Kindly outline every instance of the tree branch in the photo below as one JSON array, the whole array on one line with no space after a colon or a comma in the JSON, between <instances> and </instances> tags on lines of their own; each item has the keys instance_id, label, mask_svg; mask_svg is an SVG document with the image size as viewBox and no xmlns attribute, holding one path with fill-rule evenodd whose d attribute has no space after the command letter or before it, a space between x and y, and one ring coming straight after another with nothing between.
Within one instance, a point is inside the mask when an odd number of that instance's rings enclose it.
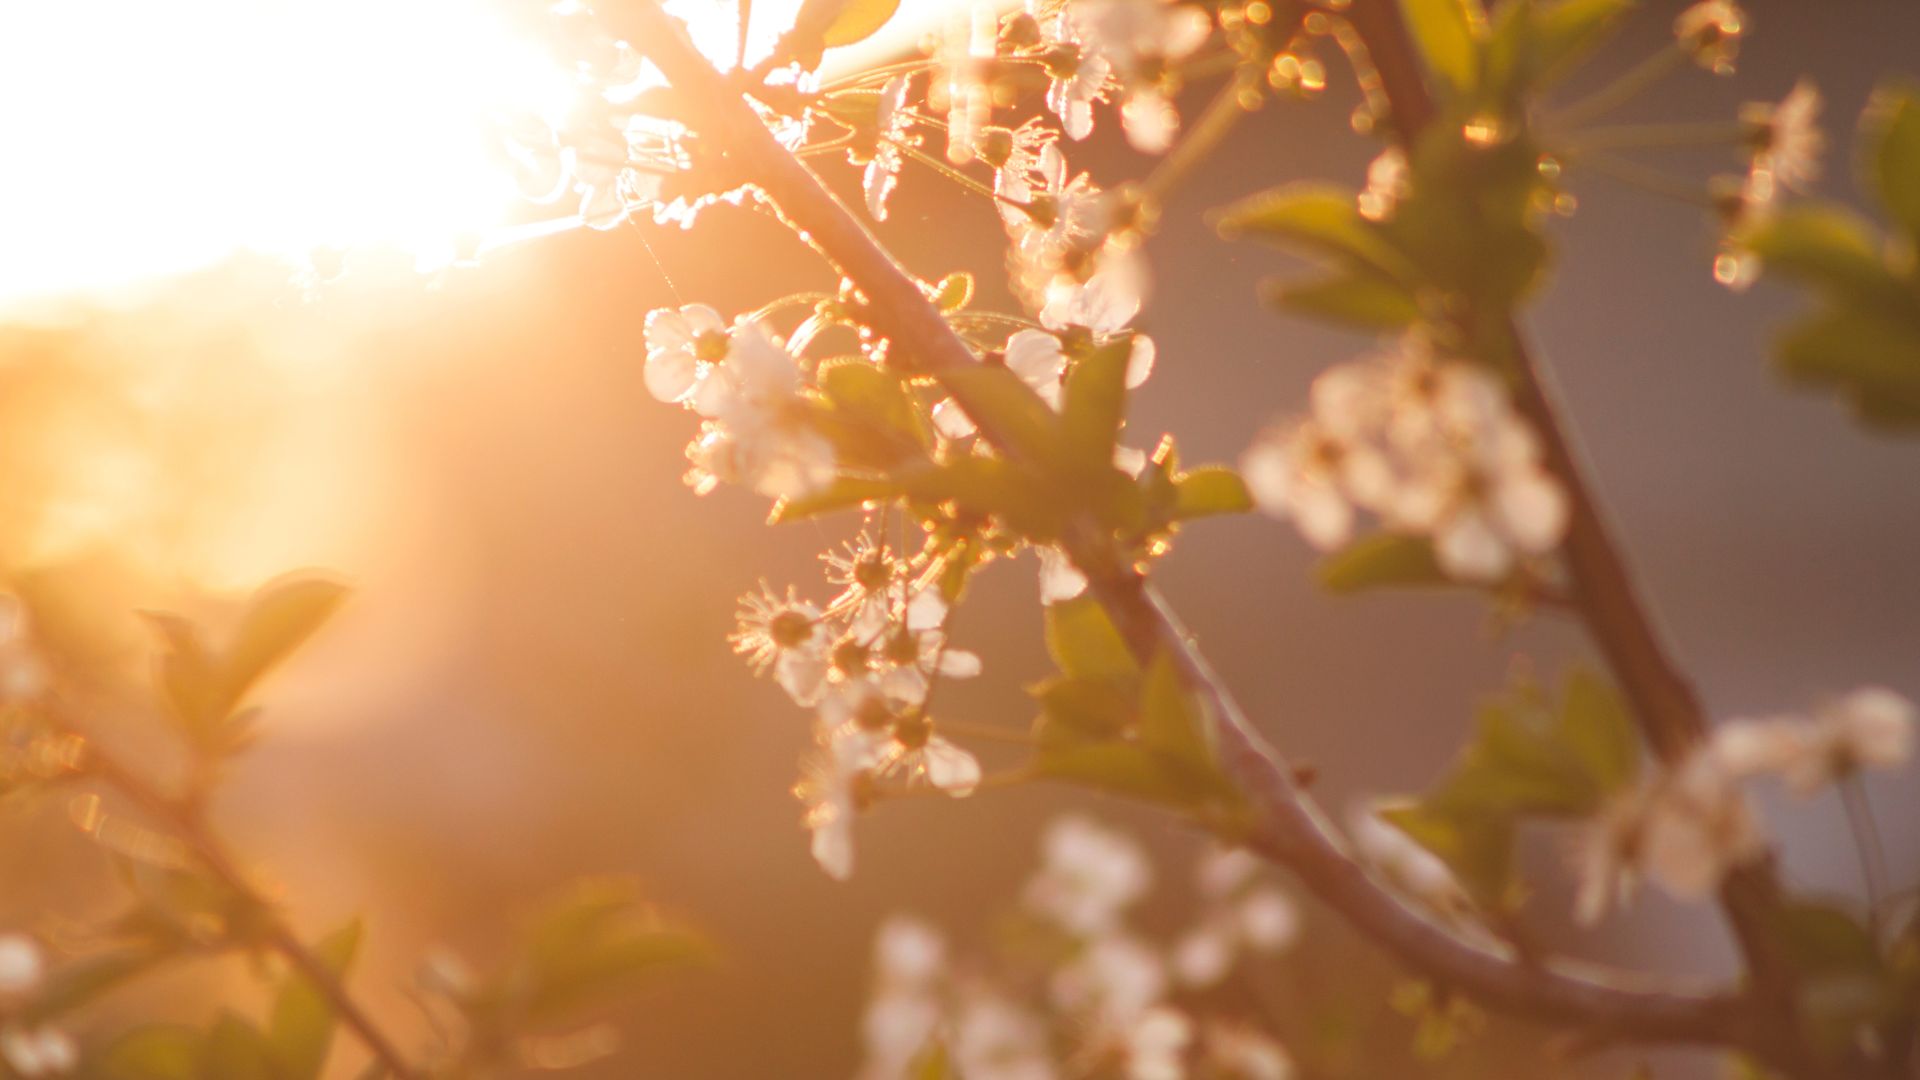
<instances>
[{"instance_id":1,"label":"tree branch","mask_svg":"<svg viewBox=\"0 0 1920 1080\"><path fill-rule=\"evenodd\" d=\"M1662 762L1677 764L1707 739L1706 716L1692 685L1663 645L1603 518L1542 371L1532 359L1522 333L1509 315L1498 327L1506 341L1480 343L1511 354L1517 374L1516 406L1541 438L1548 467L1561 482L1569 500L1570 516L1562 550L1569 574L1572 599L1623 688L1647 742ZM1721 884L1720 899L1760 997L1779 1023L1767 1032L1774 1057L1808 1067L1799 1051L1792 977L1774 943L1772 928L1781 890L1770 857L1734 869ZM1362 43L1389 108L1388 118L1399 140L1409 148L1436 116L1436 108L1396 0L1353 0L1346 17Z\"/></svg>"},{"instance_id":2,"label":"tree branch","mask_svg":"<svg viewBox=\"0 0 1920 1080\"><path fill-rule=\"evenodd\" d=\"M1308 888L1412 967L1504 1011L1533 1018L1585 1025L1648 1040L1743 1044L1753 1040L1742 998L1639 986L1624 978L1533 963L1454 933L1408 907L1351 858L1311 798L1294 786L1289 769L1256 733L1185 634L1098 525L1084 520L1071 527L1062 543L1136 653L1148 658L1164 650L1179 659L1190 681L1212 699L1222 726L1223 765L1251 801L1258 819L1249 841L1261 853L1292 868ZM614 13L614 29L654 61L674 86L703 137L713 138L795 226L862 291L868 301L867 317L917 369L937 376L978 362L970 349L857 218L799 161L777 143L742 97L741 88L720 76L689 42L679 22L644 0ZM983 428L983 435L1004 447L996 432Z\"/></svg>"}]
</instances>

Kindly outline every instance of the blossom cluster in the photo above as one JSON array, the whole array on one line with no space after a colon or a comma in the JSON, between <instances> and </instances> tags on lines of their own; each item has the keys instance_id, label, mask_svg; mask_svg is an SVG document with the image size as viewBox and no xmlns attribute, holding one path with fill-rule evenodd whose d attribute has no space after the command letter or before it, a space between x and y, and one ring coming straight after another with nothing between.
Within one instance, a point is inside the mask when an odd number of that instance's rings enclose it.
<instances>
[{"instance_id":1,"label":"blossom cluster","mask_svg":"<svg viewBox=\"0 0 1920 1080\"><path fill-rule=\"evenodd\" d=\"M1190 1075L1237 1080L1285 1080L1293 1071L1280 1042L1249 1020L1202 1014L1198 1004L1182 998L1219 984L1243 962L1284 952L1298 935L1298 912L1286 894L1261 878L1258 860L1242 850L1211 850L1195 867L1198 916L1170 945L1158 945L1129 926L1128 911L1149 891L1153 870L1144 852L1125 834L1078 815L1055 820L1043 837L1042 864L1022 893L1024 915L1049 960L1043 967L955 961L938 931L914 918L897 917L884 924L876 937L874 990L863 1025L866 1051L862 1080L904 1078L928 1053L940 1053L968 1080L1039 1080L1088 1075L1117 1075L1133 1080L1179 1080Z\"/></svg>"},{"instance_id":2,"label":"blossom cluster","mask_svg":"<svg viewBox=\"0 0 1920 1080\"><path fill-rule=\"evenodd\" d=\"M1734 720L1719 726L1710 741L1646 786L1619 796L1584 830L1577 859L1580 883L1575 915L1586 924L1598 921L1614 901L1630 896L1641 878L1651 878L1676 897L1698 900L1711 894L1729 870L1760 855L1766 841L1742 784L1760 776L1778 776L1799 796L1811 796L1868 768L1895 768L1913 755L1915 709L1912 703L1890 690L1871 686L1844 695L1808 716Z\"/></svg>"},{"instance_id":3,"label":"blossom cluster","mask_svg":"<svg viewBox=\"0 0 1920 1080\"><path fill-rule=\"evenodd\" d=\"M46 959L39 941L22 933L0 933L0 1064L4 1064L7 1074L28 1080L65 1075L77 1069L80 1052L69 1034L50 1024L16 1021L12 1016L23 1009L43 987L46 976Z\"/></svg>"},{"instance_id":4,"label":"blossom cluster","mask_svg":"<svg viewBox=\"0 0 1920 1080\"><path fill-rule=\"evenodd\" d=\"M841 591L824 605L800 599L791 587L783 593L765 587L743 598L733 646L758 672L769 673L797 705L814 711L813 742L796 794L803 802L815 858L827 873L842 880L853 872L853 822L860 809L873 799L908 788L928 787L958 798L971 794L983 775L976 757L939 733L928 707L939 680L977 676L982 666L976 654L950 646L945 630L950 609L937 584L939 561L922 555L903 557L872 534L864 531L855 540L824 556L827 580Z\"/></svg>"},{"instance_id":5,"label":"blossom cluster","mask_svg":"<svg viewBox=\"0 0 1920 1080\"><path fill-rule=\"evenodd\" d=\"M1368 511L1392 532L1429 538L1439 567L1463 582L1503 581L1520 563L1553 552L1566 529L1568 498L1543 463L1537 435L1516 412L1505 383L1484 365L1440 357L1415 337L1384 356L1339 365L1320 374L1311 385L1309 415L1266 430L1245 453L1241 464L1251 495L1264 512L1292 520L1310 542L1323 550L1341 547L1353 537L1358 513Z\"/></svg>"}]
</instances>

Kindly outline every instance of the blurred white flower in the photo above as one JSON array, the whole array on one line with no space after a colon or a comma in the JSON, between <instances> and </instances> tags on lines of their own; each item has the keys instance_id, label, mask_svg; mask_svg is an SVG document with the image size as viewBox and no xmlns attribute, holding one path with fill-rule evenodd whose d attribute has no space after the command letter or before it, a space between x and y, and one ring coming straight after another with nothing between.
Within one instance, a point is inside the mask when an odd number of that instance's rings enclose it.
<instances>
[{"instance_id":1,"label":"blurred white flower","mask_svg":"<svg viewBox=\"0 0 1920 1080\"><path fill-rule=\"evenodd\" d=\"M1072 960L1055 971L1050 988L1054 1002L1060 1008L1084 1016L1095 1028L1116 1033L1127 1030L1166 995L1167 972L1157 951L1139 939L1117 931L1091 940Z\"/></svg>"},{"instance_id":2,"label":"blurred white flower","mask_svg":"<svg viewBox=\"0 0 1920 1080\"><path fill-rule=\"evenodd\" d=\"M40 945L34 938L22 933L0 934L0 1006L26 998L38 989L45 977L45 959Z\"/></svg>"},{"instance_id":3,"label":"blurred white flower","mask_svg":"<svg viewBox=\"0 0 1920 1080\"><path fill-rule=\"evenodd\" d=\"M1200 988L1216 984L1230 972L1242 953L1277 953L1292 944L1299 931L1299 913L1289 897L1275 885L1258 883L1259 860L1243 848L1209 851L1195 869L1202 901L1191 928L1177 940L1171 956L1174 973L1187 985Z\"/></svg>"},{"instance_id":4,"label":"blurred white flower","mask_svg":"<svg viewBox=\"0 0 1920 1080\"><path fill-rule=\"evenodd\" d=\"M854 865L853 825L861 804L860 788L869 775L874 753L874 741L866 732L842 730L823 734L820 744L802 763L802 777L793 790L804 806L803 824L812 833L811 852L816 861L831 878L844 881L851 876Z\"/></svg>"},{"instance_id":5,"label":"blurred white flower","mask_svg":"<svg viewBox=\"0 0 1920 1080\"><path fill-rule=\"evenodd\" d=\"M1217 1080L1290 1080L1294 1073L1292 1060L1278 1041L1253 1027L1241 1024L1216 1023L1206 1026L1203 1035L1203 1059L1208 1071L1204 1074Z\"/></svg>"},{"instance_id":6,"label":"blurred white flower","mask_svg":"<svg viewBox=\"0 0 1920 1080\"><path fill-rule=\"evenodd\" d=\"M79 1064L78 1048L70 1036L50 1025L30 1029L13 1027L0 1029L0 1061L4 1061L13 1074L25 1080L62 1075L72 1072Z\"/></svg>"},{"instance_id":7,"label":"blurred white flower","mask_svg":"<svg viewBox=\"0 0 1920 1080\"><path fill-rule=\"evenodd\" d=\"M1765 839L1735 775L1723 766L1720 758L1709 749L1697 751L1661 778L1649 796L1641 850L1643 872L1677 898L1695 900L1712 895L1727 872L1764 852Z\"/></svg>"},{"instance_id":8,"label":"blurred white flower","mask_svg":"<svg viewBox=\"0 0 1920 1080\"><path fill-rule=\"evenodd\" d=\"M1105 99L1112 73L1112 63L1104 56L1083 47L1065 8L1052 23L1052 31L1048 36L1055 45L1062 46L1057 55L1049 55L1046 61L1049 79L1045 105L1059 118L1063 132L1075 141L1087 138L1093 130L1093 103Z\"/></svg>"},{"instance_id":9,"label":"blurred white flower","mask_svg":"<svg viewBox=\"0 0 1920 1080\"><path fill-rule=\"evenodd\" d=\"M1451 918L1464 919L1472 912L1474 904L1445 862L1379 815L1378 808L1362 805L1354 808L1348 816L1348 834L1357 857L1373 868L1397 891Z\"/></svg>"},{"instance_id":10,"label":"blurred white flower","mask_svg":"<svg viewBox=\"0 0 1920 1080\"><path fill-rule=\"evenodd\" d=\"M1637 890L1644 858L1647 823L1647 804L1644 792L1636 790L1614 796L1578 831L1573 863L1577 886L1574 908L1575 921L1584 926L1597 925L1612 907L1625 905Z\"/></svg>"},{"instance_id":11,"label":"blurred white flower","mask_svg":"<svg viewBox=\"0 0 1920 1080\"><path fill-rule=\"evenodd\" d=\"M1748 129L1753 154L1749 186L1758 191L1770 193L1775 183L1790 190L1804 192L1820 176L1825 137L1818 125L1818 116L1823 100L1810 79L1801 78L1778 104L1750 103L1741 109L1741 119Z\"/></svg>"},{"instance_id":12,"label":"blurred white flower","mask_svg":"<svg viewBox=\"0 0 1920 1080\"><path fill-rule=\"evenodd\" d=\"M1398 204L1411 191L1411 173L1405 154L1397 147L1389 147L1374 158L1367 171L1367 187L1358 195L1357 206L1362 216L1374 222L1384 222L1391 219Z\"/></svg>"},{"instance_id":13,"label":"blurred white flower","mask_svg":"<svg viewBox=\"0 0 1920 1080\"><path fill-rule=\"evenodd\" d=\"M1856 690L1817 710L1810 719L1788 718L1731 721L1717 728L1711 748L1721 768L1736 777L1778 773L1793 791L1807 797L1866 768L1898 768L1911 757L1914 739L1914 705L1899 694L1878 686Z\"/></svg>"},{"instance_id":14,"label":"blurred white flower","mask_svg":"<svg viewBox=\"0 0 1920 1080\"><path fill-rule=\"evenodd\" d=\"M874 946L874 963L877 980L882 987L903 990L925 990L945 975L947 957L946 944L942 935L923 919L895 914L887 918L876 932Z\"/></svg>"},{"instance_id":15,"label":"blurred white flower","mask_svg":"<svg viewBox=\"0 0 1920 1080\"><path fill-rule=\"evenodd\" d=\"M1055 819L1044 834L1042 867L1028 883L1022 898L1027 907L1076 937L1094 937L1116 929L1122 911L1146 893L1152 872L1143 851L1126 835L1078 814Z\"/></svg>"},{"instance_id":16,"label":"blurred white flower","mask_svg":"<svg viewBox=\"0 0 1920 1080\"><path fill-rule=\"evenodd\" d=\"M997 993L976 992L963 997L954 1015L951 1054L959 1075L967 1080L1054 1080L1059 1075L1049 1054L1046 1027L1037 1017Z\"/></svg>"},{"instance_id":17,"label":"blurred white flower","mask_svg":"<svg viewBox=\"0 0 1920 1080\"><path fill-rule=\"evenodd\" d=\"M1674 22L1674 32L1679 45L1689 53L1697 64L1719 74L1730 74L1733 70L1740 40L1745 28L1745 12L1732 0L1700 0L1681 12Z\"/></svg>"}]
</instances>

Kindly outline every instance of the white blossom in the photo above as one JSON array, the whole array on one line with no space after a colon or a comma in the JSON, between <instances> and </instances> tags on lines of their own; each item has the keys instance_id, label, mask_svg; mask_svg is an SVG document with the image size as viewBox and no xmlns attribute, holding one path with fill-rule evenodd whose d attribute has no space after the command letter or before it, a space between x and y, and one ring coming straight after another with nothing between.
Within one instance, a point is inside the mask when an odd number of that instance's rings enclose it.
<instances>
[{"instance_id":1,"label":"white blossom","mask_svg":"<svg viewBox=\"0 0 1920 1080\"><path fill-rule=\"evenodd\" d=\"M1905 697L1883 687L1867 687L1852 692L1817 710L1812 717L1732 721L1717 728L1711 748L1721 768L1736 777L1778 773L1797 794L1812 795L1866 768L1897 768L1911 757L1914 738L1914 707Z\"/></svg>"},{"instance_id":2,"label":"white blossom","mask_svg":"<svg viewBox=\"0 0 1920 1080\"><path fill-rule=\"evenodd\" d=\"M1195 870L1202 901L1192 927L1177 940L1172 955L1173 970L1187 986L1210 987L1226 977L1242 953L1275 953L1291 945L1299 932L1299 914L1289 897L1274 885L1257 883L1259 860L1245 849L1235 848L1209 852Z\"/></svg>"},{"instance_id":3,"label":"white blossom","mask_svg":"<svg viewBox=\"0 0 1920 1080\"><path fill-rule=\"evenodd\" d=\"M1145 855L1129 837L1077 814L1054 820L1043 837L1043 864L1022 895L1026 906L1073 935L1087 938L1116 929L1122 911L1143 896L1151 881L1151 871Z\"/></svg>"},{"instance_id":4,"label":"white blossom","mask_svg":"<svg viewBox=\"0 0 1920 1080\"><path fill-rule=\"evenodd\" d=\"M70 1036L50 1025L34 1028L8 1027L0 1030L0 1061L4 1061L12 1073L25 1080L62 1075L72 1072L79 1064L78 1048Z\"/></svg>"},{"instance_id":5,"label":"white blossom","mask_svg":"<svg viewBox=\"0 0 1920 1080\"><path fill-rule=\"evenodd\" d=\"M953 1019L952 1056L959 1075L969 1080L1056 1080L1058 1073L1049 1054L1044 1024L1035 1016L998 993L978 992L963 997Z\"/></svg>"},{"instance_id":6,"label":"white blossom","mask_svg":"<svg viewBox=\"0 0 1920 1080\"><path fill-rule=\"evenodd\" d=\"M1770 192L1775 183L1790 190L1804 192L1820 175L1825 138L1818 125L1818 116L1823 100L1810 79L1801 78L1777 105L1755 103L1742 107L1741 118L1750 130L1753 154L1749 186L1760 193Z\"/></svg>"},{"instance_id":7,"label":"white blossom","mask_svg":"<svg viewBox=\"0 0 1920 1080\"><path fill-rule=\"evenodd\" d=\"M45 958L39 943L32 937L19 933L0 934L0 1006L24 999L34 993L40 986L45 976Z\"/></svg>"},{"instance_id":8,"label":"white blossom","mask_svg":"<svg viewBox=\"0 0 1920 1080\"><path fill-rule=\"evenodd\" d=\"M1203 1034L1204 1061L1208 1069L1207 1076L1220 1080L1290 1080L1294 1073L1292 1060L1278 1041L1253 1027L1239 1024L1215 1023L1207 1026Z\"/></svg>"},{"instance_id":9,"label":"white blossom","mask_svg":"<svg viewBox=\"0 0 1920 1080\"><path fill-rule=\"evenodd\" d=\"M1728 770L1711 750L1700 750L1669 771L1652 791L1647 808L1641 852L1645 874L1679 899L1698 900L1711 895L1730 870L1762 854L1765 842L1758 823L1739 785L1739 777Z\"/></svg>"},{"instance_id":10,"label":"white blossom","mask_svg":"<svg viewBox=\"0 0 1920 1080\"><path fill-rule=\"evenodd\" d=\"M1681 12L1674 22L1674 34L1680 46L1688 51L1697 64L1719 74L1731 74L1745 27L1745 12L1732 0L1700 0Z\"/></svg>"},{"instance_id":11,"label":"white blossom","mask_svg":"<svg viewBox=\"0 0 1920 1080\"><path fill-rule=\"evenodd\" d=\"M886 202L897 185L903 157L901 147L910 141L911 114L905 107L911 76L902 75L889 80L881 90L876 113L876 145L863 174L863 191L868 212L876 220L883 220L887 217Z\"/></svg>"},{"instance_id":12,"label":"white blossom","mask_svg":"<svg viewBox=\"0 0 1920 1080\"><path fill-rule=\"evenodd\" d=\"M831 734L802 764L802 778L793 791L805 807L803 822L812 835L811 853L823 870L832 878L844 881L851 876L854 865L853 825L860 806L859 790L870 771L873 758L873 741L861 733L844 731Z\"/></svg>"}]
</instances>

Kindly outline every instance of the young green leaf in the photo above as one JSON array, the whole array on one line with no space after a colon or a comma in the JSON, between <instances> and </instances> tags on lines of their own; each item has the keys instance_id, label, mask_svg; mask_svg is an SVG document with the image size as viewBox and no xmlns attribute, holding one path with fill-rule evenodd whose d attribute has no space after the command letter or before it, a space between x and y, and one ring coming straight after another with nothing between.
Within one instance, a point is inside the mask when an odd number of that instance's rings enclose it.
<instances>
[{"instance_id":1,"label":"young green leaf","mask_svg":"<svg viewBox=\"0 0 1920 1080\"><path fill-rule=\"evenodd\" d=\"M1061 416L1070 467L1080 474L1113 472L1113 454L1124 419L1126 396L1126 375L1132 351L1132 338L1128 336L1093 349L1074 363L1064 385Z\"/></svg>"},{"instance_id":2,"label":"young green leaf","mask_svg":"<svg viewBox=\"0 0 1920 1080\"><path fill-rule=\"evenodd\" d=\"M101 1055L100 1071L111 1080L205 1080L207 1075L202 1068L203 1039L200 1033L184 1025L155 1023L136 1027L118 1036Z\"/></svg>"},{"instance_id":3,"label":"young green leaf","mask_svg":"<svg viewBox=\"0 0 1920 1080\"><path fill-rule=\"evenodd\" d=\"M1485 15L1477 0L1400 0L1406 23L1430 71L1446 80L1458 94L1470 91L1478 82L1477 28L1484 25Z\"/></svg>"},{"instance_id":4,"label":"young green leaf","mask_svg":"<svg viewBox=\"0 0 1920 1080\"><path fill-rule=\"evenodd\" d=\"M1012 454L1032 461L1053 461L1060 455L1063 441L1058 418L1036 392L1003 364L980 364L941 373L940 380L968 416L990 438Z\"/></svg>"},{"instance_id":5,"label":"young green leaf","mask_svg":"<svg viewBox=\"0 0 1920 1080\"><path fill-rule=\"evenodd\" d=\"M299 971L290 973L273 1002L267 1036L280 1080L311 1080L319 1076L327 1058L337 1020L328 997ZM364 936L361 921L355 920L323 939L314 949L314 954L337 980L345 976Z\"/></svg>"},{"instance_id":6,"label":"young green leaf","mask_svg":"<svg viewBox=\"0 0 1920 1080\"><path fill-rule=\"evenodd\" d=\"M1871 159L1871 174L1889 211L1906 231L1911 243L1920 244L1920 94L1913 87L1888 85L1877 90L1865 116Z\"/></svg>"},{"instance_id":7,"label":"young green leaf","mask_svg":"<svg viewBox=\"0 0 1920 1080\"><path fill-rule=\"evenodd\" d=\"M1635 0L1558 0L1554 2L1516 3L1507 6L1531 11L1531 89L1538 91L1567 74L1602 42L1617 25L1621 17L1633 8Z\"/></svg>"},{"instance_id":8,"label":"young green leaf","mask_svg":"<svg viewBox=\"0 0 1920 1080\"><path fill-rule=\"evenodd\" d=\"M1101 605L1091 597L1082 596L1049 605L1045 611L1045 636L1049 651L1057 666L1069 676L1093 679L1120 680L1135 678L1140 674L1139 667L1121 635Z\"/></svg>"},{"instance_id":9,"label":"young green leaf","mask_svg":"<svg viewBox=\"0 0 1920 1080\"><path fill-rule=\"evenodd\" d=\"M1373 272L1343 271L1329 277L1308 281L1268 280L1261 285L1261 297L1267 305L1283 312L1340 324L1365 330L1396 330L1412 325L1423 316L1415 295L1399 282Z\"/></svg>"},{"instance_id":10,"label":"young green leaf","mask_svg":"<svg viewBox=\"0 0 1920 1080\"><path fill-rule=\"evenodd\" d=\"M1315 577L1322 587L1335 594L1351 594L1379 588L1449 585L1451 581L1438 564L1429 541L1424 537L1379 532L1355 541L1321 561L1314 571Z\"/></svg>"},{"instance_id":11,"label":"young green leaf","mask_svg":"<svg viewBox=\"0 0 1920 1080\"><path fill-rule=\"evenodd\" d=\"M1172 513L1175 521L1213 515L1246 513L1252 509L1252 500L1244 481L1236 472L1226 466L1202 466L1176 475L1173 479L1174 495Z\"/></svg>"},{"instance_id":12,"label":"young green leaf","mask_svg":"<svg viewBox=\"0 0 1920 1080\"><path fill-rule=\"evenodd\" d=\"M1404 282L1417 280L1417 273L1406 257L1378 227L1358 213L1355 192L1337 186L1308 182L1285 185L1244 199L1220 211L1215 222L1219 233L1225 238L1254 237Z\"/></svg>"},{"instance_id":13,"label":"young green leaf","mask_svg":"<svg viewBox=\"0 0 1920 1080\"><path fill-rule=\"evenodd\" d=\"M223 715L241 704L248 691L256 682L300 647L330 618L350 592L342 583L310 574L283 577L258 591L243 616L220 660L224 704Z\"/></svg>"}]
</instances>

